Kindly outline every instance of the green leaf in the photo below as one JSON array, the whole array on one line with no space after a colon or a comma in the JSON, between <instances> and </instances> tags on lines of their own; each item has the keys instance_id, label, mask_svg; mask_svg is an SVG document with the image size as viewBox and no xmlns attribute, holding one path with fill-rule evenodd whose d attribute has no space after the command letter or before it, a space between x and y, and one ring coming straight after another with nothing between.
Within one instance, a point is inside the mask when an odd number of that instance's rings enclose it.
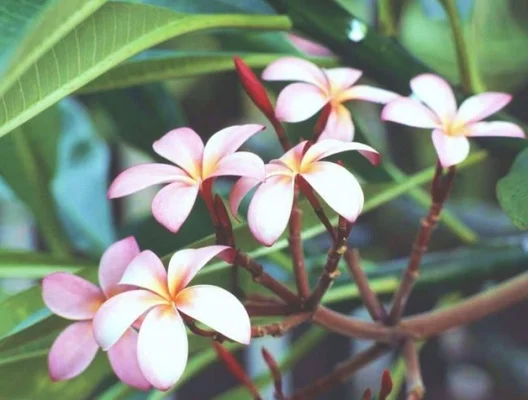
<instances>
[{"instance_id":1,"label":"green leaf","mask_svg":"<svg viewBox=\"0 0 528 400\"><path fill-rule=\"evenodd\" d=\"M164 80L191 77L220 72L234 70L233 56L238 55L252 68L263 68L274 60L284 56L284 54L213 52L188 52L160 50L151 50L114 68L81 89L79 93L87 93L132 86ZM324 66L336 65L333 58L317 58L313 61Z\"/></svg>"},{"instance_id":2,"label":"green leaf","mask_svg":"<svg viewBox=\"0 0 528 400\"><path fill-rule=\"evenodd\" d=\"M500 204L517 227L524 230L528 229L528 148L517 156L508 174L497 183L497 195Z\"/></svg>"},{"instance_id":3,"label":"green leaf","mask_svg":"<svg viewBox=\"0 0 528 400\"><path fill-rule=\"evenodd\" d=\"M166 7L178 12L189 13L193 14L198 13L252 13L273 14L274 10L263 0L247 0L243 1L237 0L221 0L217 1L203 0L138 0L144 3Z\"/></svg>"},{"instance_id":4,"label":"green leaf","mask_svg":"<svg viewBox=\"0 0 528 400\"><path fill-rule=\"evenodd\" d=\"M0 95L10 86L40 57L76 26L103 5L106 0L26 0L22 2L18 0L3 0L0 6Z\"/></svg>"},{"instance_id":5,"label":"green leaf","mask_svg":"<svg viewBox=\"0 0 528 400\"><path fill-rule=\"evenodd\" d=\"M288 29L290 25L288 18L279 16L217 15L193 15L179 14L165 8L116 1L107 3L74 29L34 63L0 99L0 136L4 135L58 101L102 74L126 59L148 48L173 37L200 30L217 28Z\"/></svg>"}]
</instances>

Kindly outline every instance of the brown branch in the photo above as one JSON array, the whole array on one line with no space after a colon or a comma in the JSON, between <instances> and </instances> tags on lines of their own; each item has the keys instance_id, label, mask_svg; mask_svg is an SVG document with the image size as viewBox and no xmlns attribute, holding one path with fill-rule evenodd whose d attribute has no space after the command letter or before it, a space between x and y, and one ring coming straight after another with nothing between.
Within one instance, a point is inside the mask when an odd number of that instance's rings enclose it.
<instances>
[{"instance_id":1,"label":"brown branch","mask_svg":"<svg viewBox=\"0 0 528 400\"><path fill-rule=\"evenodd\" d=\"M285 397L283 391L282 375L278 365L276 361L273 357L264 346L262 352L263 357L270 371L273 378L275 391L275 396L277 400L285 400Z\"/></svg>"},{"instance_id":2,"label":"brown branch","mask_svg":"<svg viewBox=\"0 0 528 400\"><path fill-rule=\"evenodd\" d=\"M383 322L387 321L388 314L380 302L376 294L371 289L366 275L360 265L359 258L359 253L356 249L350 250L350 249L345 252L344 257L350 273L357 286L364 304L373 320Z\"/></svg>"},{"instance_id":3,"label":"brown branch","mask_svg":"<svg viewBox=\"0 0 528 400\"><path fill-rule=\"evenodd\" d=\"M274 293L281 299L288 304L297 306L301 309L302 303L299 297L287 287L283 284L275 279L264 271L263 267L248 255L241 252L237 252L237 256L235 261L240 266L250 272L255 282L267 288Z\"/></svg>"},{"instance_id":4,"label":"brown branch","mask_svg":"<svg viewBox=\"0 0 528 400\"><path fill-rule=\"evenodd\" d=\"M401 321L398 328L404 333L410 335L414 338L419 340L440 334L452 328L463 326L497 312L507 308L528 298L528 271L522 274L498 285L493 289L473 296L450 307L410 317Z\"/></svg>"},{"instance_id":5,"label":"brown branch","mask_svg":"<svg viewBox=\"0 0 528 400\"><path fill-rule=\"evenodd\" d=\"M290 400L304 400L313 398L325 392L346 381L351 375L364 366L383 355L388 349L388 347L378 344L374 344L373 346L355 356L355 357L340 364L335 368L333 372L317 380L310 385L304 388L299 390L288 399Z\"/></svg>"},{"instance_id":6,"label":"brown branch","mask_svg":"<svg viewBox=\"0 0 528 400\"><path fill-rule=\"evenodd\" d=\"M404 343L403 350L403 356L406 367L407 395L409 400L413 399L418 400L423 399L425 392L419 361L417 348L414 340L408 340Z\"/></svg>"},{"instance_id":7,"label":"brown branch","mask_svg":"<svg viewBox=\"0 0 528 400\"><path fill-rule=\"evenodd\" d=\"M306 272L304 255L303 250L303 245L301 236L302 224L302 212L298 205L298 191L296 190L294 197L293 206L289 223L289 234L288 238L293 267L293 270L299 295L303 301L309 296L310 292L308 277Z\"/></svg>"},{"instance_id":8,"label":"brown branch","mask_svg":"<svg viewBox=\"0 0 528 400\"><path fill-rule=\"evenodd\" d=\"M253 338L257 338L265 336L271 336L276 337L284 335L285 333L310 319L311 313L306 312L302 313L295 314L287 318L280 322L264 325L252 326L251 330Z\"/></svg>"},{"instance_id":9,"label":"brown branch","mask_svg":"<svg viewBox=\"0 0 528 400\"><path fill-rule=\"evenodd\" d=\"M290 315L296 312L295 308L289 305L285 304L274 304L262 303L250 301L245 301L244 306L249 315L253 317L278 316L285 316Z\"/></svg>"},{"instance_id":10,"label":"brown branch","mask_svg":"<svg viewBox=\"0 0 528 400\"><path fill-rule=\"evenodd\" d=\"M450 192L455 174L456 168L451 166L445 180L442 177L442 169L438 163L432 185L432 204L426 217L421 222L421 228L415 240L407 267L403 274L400 285L393 297L392 306L389 315L389 323L396 324L400 319L404 311L407 300L411 292L415 282L419 275L419 270L422 257L426 251L433 231L439 218L444 203Z\"/></svg>"}]
</instances>

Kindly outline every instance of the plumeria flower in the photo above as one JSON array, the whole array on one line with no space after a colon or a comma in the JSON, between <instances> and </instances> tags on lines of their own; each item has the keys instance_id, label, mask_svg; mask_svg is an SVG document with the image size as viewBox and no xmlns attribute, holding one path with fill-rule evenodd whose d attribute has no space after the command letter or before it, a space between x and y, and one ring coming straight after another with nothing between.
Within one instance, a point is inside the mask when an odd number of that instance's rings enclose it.
<instances>
[{"instance_id":1,"label":"plumeria flower","mask_svg":"<svg viewBox=\"0 0 528 400\"><path fill-rule=\"evenodd\" d=\"M440 163L444 167L450 167L463 161L469 153L470 147L467 137L478 137L501 136L521 138L525 137L523 130L518 125L508 122L480 122L485 118L506 106L511 100L511 95L505 93L489 92L476 95L465 100L457 110L457 105L453 91L447 82L438 76L431 74L422 74L412 79L410 84L414 94L420 101L409 98L402 97L386 105L382 112L382 119L416 127L433 129L432 138Z\"/></svg>"},{"instance_id":2,"label":"plumeria flower","mask_svg":"<svg viewBox=\"0 0 528 400\"><path fill-rule=\"evenodd\" d=\"M49 371L51 379L58 381L72 378L82 373L93 360L99 347L94 338L92 326L92 321L96 312L106 300L126 289L125 287L118 287L118 283L121 278L126 267L140 252L136 241L132 236L115 243L106 250L101 259L99 270L99 281L101 288L78 276L62 272L52 273L43 279L43 298L46 305L52 312L64 318L76 321L67 327L58 337L52 345L48 358ZM148 390L151 386L141 372L137 359L137 345L138 333L133 329L129 327L120 338L108 352L109 361L118 378L129 385L142 390Z\"/></svg>"},{"instance_id":3,"label":"plumeria flower","mask_svg":"<svg viewBox=\"0 0 528 400\"><path fill-rule=\"evenodd\" d=\"M335 139L345 141L351 141L354 136L354 126L350 113L344 105L345 102L352 100L364 100L384 104L400 97L396 94L382 89L364 85L354 85L361 77L362 71L351 68L322 69L310 62L296 57L284 57L272 63L263 71L262 78L271 81L301 81L286 86L278 96L276 108L276 115L278 119L288 122L300 122L308 119L328 104L331 109L325 128L319 139Z\"/></svg>"},{"instance_id":4,"label":"plumeria flower","mask_svg":"<svg viewBox=\"0 0 528 400\"><path fill-rule=\"evenodd\" d=\"M246 310L236 297L224 289L209 285L186 286L207 262L217 256L228 262L233 262L236 253L232 248L225 246L210 246L197 249L188 249L177 252L171 258L167 272L159 258L150 251L141 252L129 265L119 283L135 286L137 290L127 291L113 297L100 308L94 319L94 333L97 341L103 349L112 349L138 317L146 314L140 328L137 348L139 365L146 379L159 390L168 390L179 378L184 370L188 355L188 341L182 314L207 325L225 337L244 344L248 344L251 336L250 320Z\"/></svg>"},{"instance_id":5,"label":"plumeria flower","mask_svg":"<svg viewBox=\"0 0 528 400\"><path fill-rule=\"evenodd\" d=\"M256 191L250 204L248 212L248 221L250 229L257 240L266 245L271 246L280 236L286 227L292 210L296 177L301 176L326 202L331 208L350 222L354 222L362 210L364 199L362 190L357 180L350 172L340 165L330 162L321 160L326 157L346 151L357 150L373 164L379 164L379 153L369 146L358 143L344 143L338 140L328 139L314 144L303 154L307 141L301 142L278 159L270 162L266 167L266 180ZM238 209L242 200L250 190L260 183L252 178L241 178L234 186L230 199L230 205L233 215L237 215Z\"/></svg>"},{"instance_id":6,"label":"plumeria flower","mask_svg":"<svg viewBox=\"0 0 528 400\"><path fill-rule=\"evenodd\" d=\"M130 168L121 173L111 185L108 192L109 198L122 197L156 184L168 184L154 196L151 208L154 218L173 233L178 231L190 213L197 197L200 192L214 217L212 186L215 179L220 176L240 176L263 180L265 175L263 162L257 155L247 152L235 152L239 147L253 135L264 129L263 125L248 124L225 128L216 133L210 138L205 146L197 133L188 127L173 129L153 144L153 151L177 165L154 163L141 164Z\"/></svg>"}]
</instances>

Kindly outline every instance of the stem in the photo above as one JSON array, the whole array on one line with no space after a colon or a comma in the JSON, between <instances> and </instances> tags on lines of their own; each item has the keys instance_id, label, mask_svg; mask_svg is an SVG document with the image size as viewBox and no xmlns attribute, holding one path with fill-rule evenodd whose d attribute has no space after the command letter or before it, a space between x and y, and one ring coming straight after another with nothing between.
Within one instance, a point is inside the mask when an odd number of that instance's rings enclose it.
<instances>
[{"instance_id":1,"label":"stem","mask_svg":"<svg viewBox=\"0 0 528 400\"><path fill-rule=\"evenodd\" d=\"M444 182L442 178L442 169L438 163L432 185L432 202L428 214L421 222L421 228L413 245L408 265L402 277L400 286L393 297L392 307L389 316L389 323L396 324L403 314L407 300L411 292L415 282L419 275L419 270L423 254L426 252L432 233L438 221L443 205L451 190L452 184L456 170L453 166L450 169Z\"/></svg>"},{"instance_id":2,"label":"stem","mask_svg":"<svg viewBox=\"0 0 528 400\"><path fill-rule=\"evenodd\" d=\"M283 383L282 374L279 368L278 364L271 354L267 350L264 346L261 351L264 359L268 367L273 378L274 385L275 391L275 397L279 400L284 400L285 398L283 391Z\"/></svg>"},{"instance_id":3,"label":"stem","mask_svg":"<svg viewBox=\"0 0 528 400\"><path fill-rule=\"evenodd\" d=\"M369 348L358 354L353 358L342 363L335 368L333 372L317 380L310 385L298 391L288 399L290 400L303 400L313 398L329 390L342 383L358 370L369 363L383 355L388 349L387 347L379 344L374 344Z\"/></svg>"},{"instance_id":4,"label":"stem","mask_svg":"<svg viewBox=\"0 0 528 400\"><path fill-rule=\"evenodd\" d=\"M378 0L378 14L379 30L380 34L393 37L397 35L397 19L396 15L394 11L394 0Z\"/></svg>"},{"instance_id":5,"label":"stem","mask_svg":"<svg viewBox=\"0 0 528 400\"><path fill-rule=\"evenodd\" d=\"M275 118L269 120L272 124L276 133L278 139L283 150L286 152L291 149L291 145L284 129L284 128L280 122Z\"/></svg>"},{"instance_id":6,"label":"stem","mask_svg":"<svg viewBox=\"0 0 528 400\"><path fill-rule=\"evenodd\" d=\"M407 382L408 400L414 399L415 400L421 400L424 396L425 390L421 373L418 355L418 350L415 341L411 340L407 340L403 347L403 355L407 373Z\"/></svg>"},{"instance_id":7,"label":"stem","mask_svg":"<svg viewBox=\"0 0 528 400\"><path fill-rule=\"evenodd\" d=\"M283 336L285 333L310 319L312 313L305 312L293 315L278 323L274 323L266 325L254 326L252 328L252 337L257 338L265 336L271 336L276 337Z\"/></svg>"},{"instance_id":8,"label":"stem","mask_svg":"<svg viewBox=\"0 0 528 400\"><path fill-rule=\"evenodd\" d=\"M424 339L428 337L437 335L455 327L463 326L497 312L507 308L528 298L528 271L518 276L498 285L493 289L473 296L453 306L436 311L421 314L402 320L398 328L403 332L410 335L416 339Z\"/></svg>"},{"instance_id":9,"label":"stem","mask_svg":"<svg viewBox=\"0 0 528 400\"><path fill-rule=\"evenodd\" d=\"M361 298L371 317L375 321L386 321L388 316L385 310L381 304L377 296L371 289L367 278L359 263L359 251L355 250L347 250L344 255L344 257L350 273L358 288Z\"/></svg>"},{"instance_id":10,"label":"stem","mask_svg":"<svg viewBox=\"0 0 528 400\"><path fill-rule=\"evenodd\" d=\"M456 0L441 0L440 2L443 6L447 14L450 23L456 50L459 73L463 88L466 93L471 93L473 87L471 69L468 50L466 45L461 21L456 4Z\"/></svg>"},{"instance_id":11,"label":"stem","mask_svg":"<svg viewBox=\"0 0 528 400\"><path fill-rule=\"evenodd\" d=\"M285 304L278 303L274 304L265 303L249 301L244 302L244 306L249 315L253 317L276 316L284 316L291 315L295 311L292 306Z\"/></svg>"},{"instance_id":12,"label":"stem","mask_svg":"<svg viewBox=\"0 0 528 400\"><path fill-rule=\"evenodd\" d=\"M304 300L309 296L310 292L308 277L306 273L302 239L301 240L302 220L302 212L298 205L298 191L295 192L292 211L289 223L289 235L288 239L289 243L293 266L293 270L299 296Z\"/></svg>"}]
</instances>

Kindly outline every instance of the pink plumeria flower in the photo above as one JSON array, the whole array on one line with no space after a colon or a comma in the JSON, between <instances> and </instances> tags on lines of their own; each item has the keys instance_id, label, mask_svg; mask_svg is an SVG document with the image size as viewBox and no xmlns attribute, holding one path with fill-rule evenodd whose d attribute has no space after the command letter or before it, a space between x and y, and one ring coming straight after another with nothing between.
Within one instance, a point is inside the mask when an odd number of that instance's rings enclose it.
<instances>
[{"instance_id":1,"label":"pink plumeria flower","mask_svg":"<svg viewBox=\"0 0 528 400\"><path fill-rule=\"evenodd\" d=\"M300 143L283 155L280 159L272 161L266 167L266 180L256 191L250 204L248 212L248 223L251 231L257 240L266 245L270 246L279 238L286 227L292 210L296 177L301 176L325 201L331 208L350 222L354 222L362 210L364 199L362 190L357 180L350 172L340 165L330 162L321 160L326 157L346 151L355 150L359 151L373 164L379 164L379 153L369 146L355 142L349 143L344 143L338 140L328 139L314 144L303 154L307 141ZM241 178L234 186L230 199L230 205L233 215L237 215L238 209L242 200L251 189L260 183L252 178Z\"/></svg>"},{"instance_id":2,"label":"pink plumeria flower","mask_svg":"<svg viewBox=\"0 0 528 400\"><path fill-rule=\"evenodd\" d=\"M97 311L106 300L126 289L117 285L126 267L139 253L139 248L136 241L132 236L115 243L106 250L101 259L99 270L99 281L101 288L82 278L72 274L62 272L52 273L43 279L43 298L46 305L52 312L64 318L77 321L67 327L58 337L52 345L48 358L49 371L51 379L57 381L70 379L82 373L93 360L99 347L94 338L92 320ZM148 390L151 386L141 372L137 359L137 345L138 333L131 328L126 330L120 338L108 352L109 361L115 373L122 382L141 390Z\"/></svg>"},{"instance_id":3,"label":"pink plumeria flower","mask_svg":"<svg viewBox=\"0 0 528 400\"><path fill-rule=\"evenodd\" d=\"M364 100L384 104L396 99L400 95L381 89L364 85L354 85L361 77L362 71L351 68L322 69L310 62L296 57L284 57L272 63L263 71L262 78L271 81L301 81L287 86L281 91L277 100L276 111L277 118L286 122L300 122L308 119L328 104L331 110L324 130L318 139L335 139L348 142L353 139L355 130L350 113L343 103L352 100Z\"/></svg>"},{"instance_id":4,"label":"pink plumeria flower","mask_svg":"<svg viewBox=\"0 0 528 400\"><path fill-rule=\"evenodd\" d=\"M180 377L184 371L188 355L188 341L184 322L181 313L207 325L225 337L244 344L248 344L251 336L251 329L249 317L244 307L236 297L224 289L209 285L186 286L207 262L217 256L228 262L232 262L236 254L232 248L225 246L209 246L198 249L188 249L177 252L171 258L167 272L159 258L151 251L144 251L134 259L126 270L120 283L137 287L141 289L124 292L107 301L99 310L94 319L94 332L96 340L103 349L111 349L129 329L136 319L146 313L139 331L137 354L140 368L147 380L159 390L168 390Z\"/></svg>"},{"instance_id":5,"label":"pink plumeria flower","mask_svg":"<svg viewBox=\"0 0 528 400\"><path fill-rule=\"evenodd\" d=\"M440 163L444 167L450 167L463 161L469 153L470 147L467 137L481 137L500 136L520 138L526 137L522 128L515 124L508 122L480 122L485 118L505 107L511 100L511 95L505 93L489 92L473 96L464 101L458 109L454 94L449 84L438 76L431 74L422 74L412 79L410 84L414 94L420 101L404 97L395 100L385 106L382 112L382 119L395 122L414 127L433 129L432 138Z\"/></svg>"},{"instance_id":6,"label":"pink plumeria flower","mask_svg":"<svg viewBox=\"0 0 528 400\"><path fill-rule=\"evenodd\" d=\"M220 176L240 176L263 180L265 175L263 162L257 155L247 152L236 152L242 144L255 134L263 130L265 126L253 124L226 127L214 134L205 145L199 135L190 128L178 128L169 132L153 144L153 151L177 165L154 163L142 164L130 168L121 173L110 186L108 193L109 198L122 197L156 184L168 184L154 196L151 208L154 218L173 233L178 231L190 213L197 197L200 192L214 217L212 189L213 180Z\"/></svg>"}]
</instances>

